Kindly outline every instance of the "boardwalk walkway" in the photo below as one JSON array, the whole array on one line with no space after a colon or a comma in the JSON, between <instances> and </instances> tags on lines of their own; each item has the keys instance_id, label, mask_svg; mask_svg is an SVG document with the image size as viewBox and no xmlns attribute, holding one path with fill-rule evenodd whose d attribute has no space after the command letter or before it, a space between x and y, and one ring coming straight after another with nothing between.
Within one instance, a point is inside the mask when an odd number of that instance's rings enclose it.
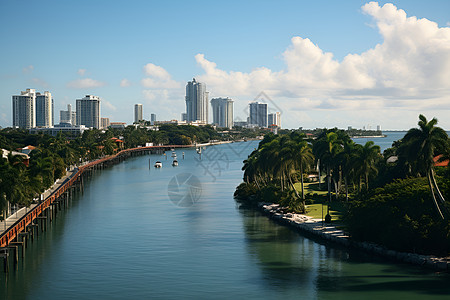
<instances>
[{"instance_id":1,"label":"boardwalk walkway","mask_svg":"<svg viewBox=\"0 0 450 300\"><path fill-rule=\"evenodd\" d=\"M33 202L28 208L24 207L20 209L14 213L5 220L0 221L0 235L1 235L12 226L19 220L35 207L39 204L37 202ZM43 199L45 200L61 187L66 181L73 177L78 170L78 168L66 172L66 175L57 181L50 189L46 190L43 194Z\"/></svg>"}]
</instances>

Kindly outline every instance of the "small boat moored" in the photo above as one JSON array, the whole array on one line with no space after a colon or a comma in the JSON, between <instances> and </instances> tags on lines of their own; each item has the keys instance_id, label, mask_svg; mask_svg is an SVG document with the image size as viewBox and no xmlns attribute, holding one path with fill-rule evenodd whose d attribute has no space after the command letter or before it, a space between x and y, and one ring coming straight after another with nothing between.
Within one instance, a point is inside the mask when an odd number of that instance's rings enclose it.
<instances>
[{"instance_id":1,"label":"small boat moored","mask_svg":"<svg viewBox=\"0 0 450 300\"><path fill-rule=\"evenodd\" d=\"M161 168L162 167L162 163L160 161L156 161L154 167L157 168Z\"/></svg>"},{"instance_id":2,"label":"small boat moored","mask_svg":"<svg viewBox=\"0 0 450 300\"><path fill-rule=\"evenodd\" d=\"M175 158L172 163L172 166L178 166L178 162Z\"/></svg>"}]
</instances>

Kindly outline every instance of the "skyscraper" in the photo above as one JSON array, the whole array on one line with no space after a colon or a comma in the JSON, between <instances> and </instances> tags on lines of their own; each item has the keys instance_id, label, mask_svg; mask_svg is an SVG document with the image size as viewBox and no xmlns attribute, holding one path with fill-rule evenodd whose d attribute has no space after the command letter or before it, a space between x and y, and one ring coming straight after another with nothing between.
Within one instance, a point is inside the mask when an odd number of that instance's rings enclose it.
<instances>
[{"instance_id":1,"label":"skyscraper","mask_svg":"<svg viewBox=\"0 0 450 300\"><path fill-rule=\"evenodd\" d=\"M21 128L28 129L35 127L36 123L36 112L35 114L36 106L36 94L35 89L27 89L26 91L22 91L20 95L12 95L13 120L13 127L17 127Z\"/></svg>"},{"instance_id":2,"label":"skyscraper","mask_svg":"<svg viewBox=\"0 0 450 300\"><path fill-rule=\"evenodd\" d=\"M155 122L156 120L156 114L151 113L153 114L151 114L151 119L150 120L151 122Z\"/></svg>"},{"instance_id":3,"label":"skyscraper","mask_svg":"<svg viewBox=\"0 0 450 300\"><path fill-rule=\"evenodd\" d=\"M134 111L134 122L137 123L143 120L143 105L141 104L135 104Z\"/></svg>"},{"instance_id":4,"label":"skyscraper","mask_svg":"<svg viewBox=\"0 0 450 300\"><path fill-rule=\"evenodd\" d=\"M101 118L101 128L103 129L107 129L110 125L110 119L108 118Z\"/></svg>"},{"instance_id":5,"label":"skyscraper","mask_svg":"<svg viewBox=\"0 0 450 300\"><path fill-rule=\"evenodd\" d=\"M211 103L213 114L213 124L215 124L219 127L226 127L231 129L233 126L233 100L227 97L228 98L212 98Z\"/></svg>"},{"instance_id":6,"label":"skyscraper","mask_svg":"<svg viewBox=\"0 0 450 300\"><path fill-rule=\"evenodd\" d=\"M186 104L186 122L197 121L201 121L208 124L208 92L206 92L206 84L198 82L194 79L188 82L186 86L186 94L185 98Z\"/></svg>"},{"instance_id":7,"label":"skyscraper","mask_svg":"<svg viewBox=\"0 0 450 300\"><path fill-rule=\"evenodd\" d=\"M61 110L60 113L60 123L69 123L74 126L74 125L78 125L76 123L76 112L74 111L72 111L72 106L73 105L69 104L67 106L67 111Z\"/></svg>"},{"instance_id":8,"label":"skyscraper","mask_svg":"<svg viewBox=\"0 0 450 300\"><path fill-rule=\"evenodd\" d=\"M45 90L44 94L36 93L36 127L49 128L53 127L54 124L53 119L53 101L51 93Z\"/></svg>"},{"instance_id":9,"label":"skyscraper","mask_svg":"<svg viewBox=\"0 0 450 300\"><path fill-rule=\"evenodd\" d=\"M249 104L249 119L248 124L251 125L255 125L264 128L268 127L268 125L267 104L263 103L253 102Z\"/></svg>"},{"instance_id":10,"label":"skyscraper","mask_svg":"<svg viewBox=\"0 0 450 300\"><path fill-rule=\"evenodd\" d=\"M275 125L280 128L281 127L280 112L276 112L274 113L268 114L268 126Z\"/></svg>"},{"instance_id":11,"label":"skyscraper","mask_svg":"<svg viewBox=\"0 0 450 300\"><path fill-rule=\"evenodd\" d=\"M100 97L91 95L86 95L84 98L76 100L76 107L77 125L84 125L87 127L91 127L99 129L100 127Z\"/></svg>"}]
</instances>

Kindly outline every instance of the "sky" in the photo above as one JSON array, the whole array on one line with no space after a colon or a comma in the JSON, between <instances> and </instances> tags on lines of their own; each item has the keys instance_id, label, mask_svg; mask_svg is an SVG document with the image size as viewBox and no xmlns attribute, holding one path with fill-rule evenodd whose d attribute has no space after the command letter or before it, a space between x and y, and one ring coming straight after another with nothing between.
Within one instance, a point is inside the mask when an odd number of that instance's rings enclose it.
<instances>
[{"instance_id":1,"label":"sky","mask_svg":"<svg viewBox=\"0 0 450 300\"><path fill-rule=\"evenodd\" d=\"M233 99L235 120L245 120L248 113L248 103L257 100L268 103L269 112L280 111L282 128L314 128L333 127L374 128L378 125L387 130L402 130L417 126L419 113L430 119L436 117L441 127L450 130L450 1L423 0L387 1L255 1L68 1L14 1L0 0L0 127L12 126L12 96L31 87L41 92L50 91L54 97L55 123L59 123L59 111L88 94L101 97L101 116L116 122L133 123L134 104L143 103L144 119L150 119L150 114L155 112L158 120L178 119L185 110L185 86L193 77L206 84L210 97L229 97Z\"/></svg>"}]
</instances>

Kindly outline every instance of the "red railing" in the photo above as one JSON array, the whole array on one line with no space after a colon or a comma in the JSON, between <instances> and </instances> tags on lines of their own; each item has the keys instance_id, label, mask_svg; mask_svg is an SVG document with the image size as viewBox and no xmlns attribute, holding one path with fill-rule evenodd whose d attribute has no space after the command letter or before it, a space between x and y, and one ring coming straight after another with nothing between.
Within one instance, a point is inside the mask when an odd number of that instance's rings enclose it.
<instances>
[{"instance_id":1,"label":"red railing","mask_svg":"<svg viewBox=\"0 0 450 300\"><path fill-rule=\"evenodd\" d=\"M5 247L17 237L19 233L25 231L27 226L32 223L35 219L41 215L43 211L49 207L56 199L70 188L74 183L84 172L86 170L94 166L113 159L126 153L136 152L154 149L177 148L185 148L192 147L192 145L166 145L164 146L154 146L131 148L122 150L114 155L108 156L88 163L79 167L77 171L56 190L50 194L47 198L28 212L18 220L4 232L0 236L0 247Z\"/></svg>"}]
</instances>

